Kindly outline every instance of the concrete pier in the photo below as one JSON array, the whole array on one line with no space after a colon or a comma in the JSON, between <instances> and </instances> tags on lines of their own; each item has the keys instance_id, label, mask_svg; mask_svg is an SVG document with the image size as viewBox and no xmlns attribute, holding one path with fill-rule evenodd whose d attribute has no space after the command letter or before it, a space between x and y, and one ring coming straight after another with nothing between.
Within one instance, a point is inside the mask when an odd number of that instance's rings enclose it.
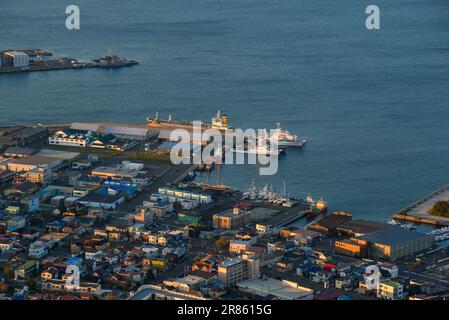
<instances>
[{"instance_id":1,"label":"concrete pier","mask_svg":"<svg viewBox=\"0 0 449 320\"><path fill-rule=\"evenodd\" d=\"M408 221L418 223L432 224L434 225L449 226L449 218L442 217L430 215L428 212L437 201L449 201L449 185L446 185L428 195L413 203L407 207L401 210L394 215L394 219Z\"/></svg>"}]
</instances>

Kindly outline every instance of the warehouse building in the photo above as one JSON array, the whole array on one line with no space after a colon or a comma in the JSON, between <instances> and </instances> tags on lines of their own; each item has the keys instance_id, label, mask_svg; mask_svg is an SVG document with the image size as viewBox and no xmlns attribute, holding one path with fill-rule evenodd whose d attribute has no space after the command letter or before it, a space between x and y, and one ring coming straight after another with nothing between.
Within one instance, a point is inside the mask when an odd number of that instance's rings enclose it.
<instances>
[{"instance_id":1,"label":"warehouse building","mask_svg":"<svg viewBox=\"0 0 449 320\"><path fill-rule=\"evenodd\" d=\"M71 125L71 129L89 131L105 135L111 134L118 138L122 139L131 140L146 140L156 135L143 125L134 125L114 123L102 122L97 123L74 123Z\"/></svg>"},{"instance_id":2,"label":"warehouse building","mask_svg":"<svg viewBox=\"0 0 449 320\"><path fill-rule=\"evenodd\" d=\"M423 233L412 231L396 226L392 226L387 228L361 236L351 238L350 240L336 241L335 246L337 252L350 255L361 256L388 261L394 261L398 259L419 253L430 248L434 245L434 237Z\"/></svg>"},{"instance_id":3,"label":"warehouse building","mask_svg":"<svg viewBox=\"0 0 449 320\"><path fill-rule=\"evenodd\" d=\"M344 212L334 212L334 213L321 219L307 227L308 229L323 233L328 235L332 235L337 233L337 227L346 222L352 220L352 215Z\"/></svg>"},{"instance_id":4,"label":"warehouse building","mask_svg":"<svg viewBox=\"0 0 449 320\"><path fill-rule=\"evenodd\" d=\"M100 166L102 167L98 167L91 171L91 176L100 178L105 179L127 180L131 180L135 178L139 173L138 171L134 170L125 169L117 167L110 167Z\"/></svg>"},{"instance_id":5,"label":"warehouse building","mask_svg":"<svg viewBox=\"0 0 449 320\"><path fill-rule=\"evenodd\" d=\"M24 157L32 155L36 153L37 153L38 150L30 148L14 147L10 147L6 150L5 150L4 154L9 157Z\"/></svg>"},{"instance_id":6,"label":"warehouse building","mask_svg":"<svg viewBox=\"0 0 449 320\"><path fill-rule=\"evenodd\" d=\"M63 160L59 158L38 156L31 155L31 156L16 159L8 163L8 170L16 172L25 172L30 171L38 167L44 167L50 169L55 169L63 164Z\"/></svg>"},{"instance_id":7,"label":"warehouse building","mask_svg":"<svg viewBox=\"0 0 449 320\"><path fill-rule=\"evenodd\" d=\"M11 66L17 68L28 67L29 65L29 57L25 52L17 51L5 51L3 55L4 59L3 57L4 66Z\"/></svg>"},{"instance_id":8,"label":"warehouse building","mask_svg":"<svg viewBox=\"0 0 449 320\"><path fill-rule=\"evenodd\" d=\"M356 220L348 221L341 224L336 228L339 234L343 235L347 235L351 237L355 237L360 236L381 230L382 230L391 226L390 224L375 221L371 221L367 220L358 219Z\"/></svg>"},{"instance_id":9,"label":"warehouse building","mask_svg":"<svg viewBox=\"0 0 449 320\"><path fill-rule=\"evenodd\" d=\"M196 192L194 191L190 191L179 189L164 187L160 187L158 190L158 194L168 197L171 202L174 202L182 200L187 200L196 202L201 203L210 203L214 202L210 194Z\"/></svg>"},{"instance_id":10,"label":"warehouse building","mask_svg":"<svg viewBox=\"0 0 449 320\"><path fill-rule=\"evenodd\" d=\"M40 141L44 139L48 136L48 131L46 128L38 126L39 127L32 127L14 126L12 127L0 127L0 144L7 146L26 146Z\"/></svg>"},{"instance_id":11,"label":"warehouse building","mask_svg":"<svg viewBox=\"0 0 449 320\"><path fill-rule=\"evenodd\" d=\"M90 193L85 196L75 201L86 206L91 207L107 209L115 209L116 207L124 202L124 198L121 194L114 195L95 193Z\"/></svg>"}]
</instances>

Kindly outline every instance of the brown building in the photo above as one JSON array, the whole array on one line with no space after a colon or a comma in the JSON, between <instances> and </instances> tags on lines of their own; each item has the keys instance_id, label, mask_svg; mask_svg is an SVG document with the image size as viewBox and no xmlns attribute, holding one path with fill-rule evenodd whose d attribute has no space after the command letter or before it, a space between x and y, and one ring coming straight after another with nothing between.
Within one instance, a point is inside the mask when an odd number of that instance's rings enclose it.
<instances>
[{"instance_id":1,"label":"brown building","mask_svg":"<svg viewBox=\"0 0 449 320\"><path fill-rule=\"evenodd\" d=\"M219 213L213 215L213 227L221 229L233 229L241 227L249 223L250 216L250 212L241 210L237 208L233 208L232 210Z\"/></svg>"},{"instance_id":2,"label":"brown building","mask_svg":"<svg viewBox=\"0 0 449 320\"><path fill-rule=\"evenodd\" d=\"M8 146L19 146L23 147L42 140L48 138L48 130L43 127L31 127L15 126L13 127L0 127L0 144Z\"/></svg>"},{"instance_id":3,"label":"brown building","mask_svg":"<svg viewBox=\"0 0 449 320\"><path fill-rule=\"evenodd\" d=\"M368 247L368 257L391 261L418 253L433 247L434 241L434 237L420 232L410 231L397 226L393 226L376 232L353 238L352 240Z\"/></svg>"},{"instance_id":4,"label":"brown building","mask_svg":"<svg viewBox=\"0 0 449 320\"><path fill-rule=\"evenodd\" d=\"M353 220L342 223L337 228L338 233L342 235L347 235L351 237L355 237L360 236L381 230L382 230L391 226L390 224L379 222L359 219L357 220Z\"/></svg>"},{"instance_id":5,"label":"brown building","mask_svg":"<svg viewBox=\"0 0 449 320\"><path fill-rule=\"evenodd\" d=\"M355 257L363 257L367 256L367 248L366 244L359 243L355 241L348 239L344 239L339 241L335 241L335 252L345 255Z\"/></svg>"},{"instance_id":6,"label":"brown building","mask_svg":"<svg viewBox=\"0 0 449 320\"><path fill-rule=\"evenodd\" d=\"M59 158L49 157L36 156L32 155L27 157L17 159L8 163L8 170L16 172L25 172L30 171L38 167L45 167L49 169L55 168L63 163L63 160Z\"/></svg>"},{"instance_id":7,"label":"brown building","mask_svg":"<svg viewBox=\"0 0 449 320\"><path fill-rule=\"evenodd\" d=\"M308 227L308 229L320 232L325 234L332 235L337 233L337 227L346 222L352 220L352 215L344 212L334 212L334 213L319 220Z\"/></svg>"}]
</instances>

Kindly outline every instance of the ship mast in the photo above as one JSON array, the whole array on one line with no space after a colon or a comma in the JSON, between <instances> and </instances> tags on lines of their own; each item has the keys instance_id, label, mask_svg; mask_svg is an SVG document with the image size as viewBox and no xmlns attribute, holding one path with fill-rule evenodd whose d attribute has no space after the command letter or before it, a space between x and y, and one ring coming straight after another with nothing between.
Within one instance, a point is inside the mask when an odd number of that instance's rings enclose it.
<instances>
[{"instance_id":1,"label":"ship mast","mask_svg":"<svg viewBox=\"0 0 449 320\"><path fill-rule=\"evenodd\" d=\"M285 199L286 193L286 182L284 179L283 184L283 196Z\"/></svg>"}]
</instances>

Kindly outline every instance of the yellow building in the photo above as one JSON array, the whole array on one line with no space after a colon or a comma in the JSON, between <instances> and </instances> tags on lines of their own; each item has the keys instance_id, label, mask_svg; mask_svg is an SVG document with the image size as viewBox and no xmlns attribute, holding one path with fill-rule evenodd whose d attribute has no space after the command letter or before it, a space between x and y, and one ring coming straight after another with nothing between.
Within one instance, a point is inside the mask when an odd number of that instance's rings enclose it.
<instances>
[{"instance_id":1,"label":"yellow building","mask_svg":"<svg viewBox=\"0 0 449 320\"><path fill-rule=\"evenodd\" d=\"M143 260L143 264L144 266L148 266L156 268L160 270L165 270L168 266L168 261L163 259L156 259L144 258Z\"/></svg>"},{"instance_id":2,"label":"yellow building","mask_svg":"<svg viewBox=\"0 0 449 320\"><path fill-rule=\"evenodd\" d=\"M335 251L338 253L347 255L355 257L361 257L365 255L366 253L366 245L362 243L355 241L347 239L344 239L339 241L335 241Z\"/></svg>"}]
</instances>

